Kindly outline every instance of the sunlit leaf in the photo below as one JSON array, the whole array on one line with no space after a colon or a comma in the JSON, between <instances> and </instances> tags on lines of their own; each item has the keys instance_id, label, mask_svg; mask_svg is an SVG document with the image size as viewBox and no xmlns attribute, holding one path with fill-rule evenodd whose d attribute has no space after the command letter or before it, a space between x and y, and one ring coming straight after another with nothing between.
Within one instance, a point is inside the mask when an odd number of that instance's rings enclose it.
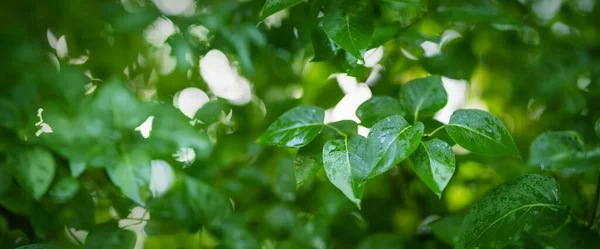
<instances>
[{"instance_id":1,"label":"sunlit leaf","mask_svg":"<svg viewBox=\"0 0 600 249\"><path fill-rule=\"evenodd\" d=\"M435 138L434 139L422 142L420 144L416 151L410 156L414 169L419 177L437 196L441 198L442 193L450 180L455 170L455 161L454 154L450 146L445 142L439 139Z\"/></svg>"},{"instance_id":2,"label":"sunlit leaf","mask_svg":"<svg viewBox=\"0 0 600 249\"><path fill-rule=\"evenodd\" d=\"M366 148L368 143L367 139L359 135L354 135L340 140L331 140L326 143L323 148L323 163L326 174L330 181L334 185L343 192L345 196L358 206L360 207L360 200L362 196L364 188L364 180L369 176L370 162L368 159L369 156L364 148Z\"/></svg>"},{"instance_id":3,"label":"sunlit leaf","mask_svg":"<svg viewBox=\"0 0 600 249\"><path fill-rule=\"evenodd\" d=\"M410 125L405 119L400 116L395 115L386 118L376 123L371 129L368 136L368 149L364 147L362 149L366 153L370 153L373 159L371 168L369 174L369 178L382 174L410 156L416 150L423 135L423 131L424 127L422 123L418 123L414 125Z\"/></svg>"},{"instance_id":4,"label":"sunlit leaf","mask_svg":"<svg viewBox=\"0 0 600 249\"><path fill-rule=\"evenodd\" d=\"M394 98L386 96L375 96L364 102L357 108L356 113L357 117L361 120L360 125L367 127L371 127L377 122L385 118L394 115L399 115L404 117L405 113L401 107L398 100Z\"/></svg>"},{"instance_id":5,"label":"sunlit leaf","mask_svg":"<svg viewBox=\"0 0 600 249\"><path fill-rule=\"evenodd\" d=\"M503 184L488 193L473 205L470 211L465 217L459 233L459 237L456 248L460 249L467 248L501 248L511 245L518 241L520 232L547 233L553 231L562 225L568 216L568 210L562 206L560 199L560 192L558 184L553 178L537 175L524 175Z\"/></svg>"},{"instance_id":6,"label":"sunlit leaf","mask_svg":"<svg viewBox=\"0 0 600 249\"><path fill-rule=\"evenodd\" d=\"M409 82L401 88L399 96L400 104L404 109L408 113L414 117L423 117L432 116L446 105L448 98L447 94L443 86L442 81L440 76L430 76L424 78L416 79Z\"/></svg>"},{"instance_id":7,"label":"sunlit leaf","mask_svg":"<svg viewBox=\"0 0 600 249\"><path fill-rule=\"evenodd\" d=\"M56 168L54 158L51 153L44 149L39 147L34 147L21 150L11 153L7 159L7 163L8 168L19 184L24 188L36 199L40 199L49 189L55 174Z\"/></svg>"},{"instance_id":8,"label":"sunlit leaf","mask_svg":"<svg viewBox=\"0 0 600 249\"><path fill-rule=\"evenodd\" d=\"M273 123L267 129L257 140L257 142L267 145L272 145L298 148L306 145L315 138L323 126L324 116L324 111L322 108L307 106L300 106L292 109L282 115Z\"/></svg>"},{"instance_id":9,"label":"sunlit leaf","mask_svg":"<svg viewBox=\"0 0 600 249\"><path fill-rule=\"evenodd\" d=\"M505 126L499 119L485 111L470 109L461 109L453 113L449 122L446 126L446 130L451 138L459 145L472 152L486 155L497 156L518 156L519 152L511 136Z\"/></svg>"},{"instance_id":10,"label":"sunlit leaf","mask_svg":"<svg viewBox=\"0 0 600 249\"><path fill-rule=\"evenodd\" d=\"M338 7L332 7L326 9L322 21L323 27L327 35L338 45L355 57L362 60L363 55L370 43L374 28L370 20L365 16L358 13L346 12Z\"/></svg>"}]
</instances>

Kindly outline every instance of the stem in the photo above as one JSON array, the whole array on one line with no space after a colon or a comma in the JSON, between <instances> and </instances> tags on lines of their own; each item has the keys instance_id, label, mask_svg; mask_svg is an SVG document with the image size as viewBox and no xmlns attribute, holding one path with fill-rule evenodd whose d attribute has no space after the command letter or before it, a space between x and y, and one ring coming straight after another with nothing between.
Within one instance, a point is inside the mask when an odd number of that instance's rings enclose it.
<instances>
[{"instance_id":1,"label":"stem","mask_svg":"<svg viewBox=\"0 0 600 249\"><path fill-rule=\"evenodd\" d=\"M594 226L595 219L598 206L598 202L600 197L600 173L598 176L598 181L595 195L592 212L588 223L588 227L591 228Z\"/></svg>"},{"instance_id":2,"label":"stem","mask_svg":"<svg viewBox=\"0 0 600 249\"><path fill-rule=\"evenodd\" d=\"M424 135L424 136L429 137L433 136L435 133L444 128L445 128L445 125L443 125L437 128L433 131L431 133L425 134Z\"/></svg>"},{"instance_id":3,"label":"stem","mask_svg":"<svg viewBox=\"0 0 600 249\"><path fill-rule=\"evenodd\" d=\"M417 123L418 119L418 112L419 111L415 112L413 123L413 125Z\"/></svg>"},{"instance_id":4,"label":"stem","mask_svg":"<svg viewBox=\"0 0 600 249\"><path fill-rule=\"evenodd\" d=\"M84 247L84 246L83 242L79 240L71 230L72 229L68 228L67 229L68 232L71 236L77 243L78 244L82 247Z\"/></svg>"},{"instance_id":5,"label":"stem","mask_svg":"<svg viewBox=\"0 0 600 249\"><path fill-rule=\"evenodd\" d=\"M344 137L347 137L347 135L340 130L334 126L327 124L323 124L326 126L332 129L338 133L340 135Z\"/></svg>"}]
</instances>

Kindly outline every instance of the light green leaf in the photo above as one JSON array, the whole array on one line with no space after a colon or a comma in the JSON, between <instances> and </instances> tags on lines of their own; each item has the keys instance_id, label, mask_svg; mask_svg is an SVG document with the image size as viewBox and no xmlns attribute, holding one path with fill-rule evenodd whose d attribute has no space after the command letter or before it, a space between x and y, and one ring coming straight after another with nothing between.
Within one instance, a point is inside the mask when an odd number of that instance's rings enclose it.
<instances>
[{"instance_id":1,"label":"light green leaf","mask_svg":"<svg viewBox=\"0 0 600 249\"><path fill-rule=\"evenodd\" d=\"M133 231L121 229L119 228L117 223L113 221L108 222L96 225L89 233L86 238L84 246L85 249L134 249L136 242L136 235Z\"/></svg>"},{"instance_id":2,"label":"light green leaf","mask_svg":"<svg viewBox=\"0 0 600 249\"><path fill-rule=\"evenodd\" d=\"M108 174L112 182L122 190L123 194L138 204L144 204L148 193L151 174L151 166L150 159L143 151L135 150L122 155L120 159L116 165L109 166L107 169Z\"/></svg>"},{"instance_id":3,"label":"light green leaf","mask_svg":"<svg viewBox=\"0 0 600 249\"><path fill-rule=\"evenodd\" d=\"M8 168L19 184L33 196L38 201L48 190L53 180L56 169L55 161L51 153L44 149L39 147L34 147L15 151L16 152L8 154L7 163Z\"/></svg>"},{"instance_id":4,"label":"light green leaf","mask_svg":"<svg viewBox=\"0 0 600 249\"><path fill-rule=\"evenodd\" d=\"M328 179L339 189L344 193L344 195L359 207L364 188L364 181L369 175L370 171L369 162L367 156L368 154L366 149L368 143L367 139L359 135L353 135L350 137L339 140L331 140L327 142L323 148L323 163Z\"/></svg>"},{"instance_id":5,"label":"light green leaf","mask_svg":"<svg viewBox=\"0 0 600 249\"><path fill-rule=\"evenodd\" d=\"M367 152L371 154L373 159L368 177L371 178L381 174L387 171L399 163L407 158L416 150L423 135L424 126L420 122L411 126L405 119L400 116L395 115L386 118L376 123L371 129L368 136L368 143L370 151ZM367 151L367 148L363 147L362 150Z\"/></svg>"},{"instance_id":6,"label":"light green leaf","mask_svg":"<svg viewBox=\"0 0 600 249\"><path fill-rule=\"evenodd\" d=\"M450 180L455 170L455 156L449 144L439 139L435 138L432 140L421 142L418 148L411 156L411 161L416 172L420 179L440 198L441 198L442 193Z\"/></svg>"},{"instance_id":7,"label":"light green leaf","mask_svg":"<svg viewBox=\"0 0 600 249\"><path fill-rule=\"evenodd\" d=\"M310 143L306 146L299 149L294 160L295 170L296 186L298 188L304 184L318 173L323 167L323 145L324 143L322 139L318 138Z\"/></svg>"},{"instance_id":8,"label":"light green leaf","mask_svg":"<svg viewBox=\"0 0 600 249\"><path fill-rule=\"evenodd\" d=\"M134 128L142 124L149 115L145 107L122 82L114 80L99 86L95 97L92 103L92 112L98 117L100 117L103 121L110 120L114 126L121 128Z\"/></svg>"},{"instance_id":9,"label":"light green leaf","mask_svg":"<svg viewBox=\"0 0 600 249\"><path fill-rule=\"evenodd\" d=\"M599 118L595 124L595 131L598 137L600 137L600 120Z\"/></svg>"},{"instance_id":10,"label":"light green leaf","mask_svg":"<svg viewBox=\"0 0 600 249\"><path fill-rule=\"evenodd\" d=\"M285 147L293 147L298 148L306 145L316 137L323 126L324 116L324 111L322 108L309 106L298 106L288 111L281 116L273 123L267 129L257 140L257 142L267 145L273 145Z\"/></svg>"},{"instance_id":11,"label":"light green leaf","mask_svg":"<svg viewBox=\"0 0 600 249\"><path fill-rule=\"evenodd\" d=\"M600 159L600 149L584 150L583 143L575 132L571 131L547 131L538 136L531 144L528 164L534 166L539 166L543 169L557 169L562 170L566 173L573 172L583 172L596 169L596 165L595 160Z\"/></svg>"},{"instance_id":12,"label":"light green leaf","mask_svg":"<svg viewBox=\"0 0 600 249\"><path fill-rule=\"evenodd\" d=\"M367 127L371 127L377 122L385 118L393 115L397 115L404 116L405 114L398 100L394 98L386 96L375 96L364 102L357 108L356 113L357 117L361 120L360 125Z\"/></svg>"},{"instance_id":13,"label":"light green leaf","mask_svg":"<svg viewBox=\"0 0 600 249\"><path fill-rule=\"evenodd\" d=\"M521 232L544 233L553 231L560 227L568 217L568 210L561 205L560 196L560 190L558 184L553 178L537 175L524 175L503 184L489 192L474 205L465 217L459 233L459 237L456 247L458 249L481 248L504 248L518 240Z\"/></svg>"},{"instance_id":14,"label":"light green leaf","mask_svg":"<svg viewBox=\"0 0 600 249\"><path fill-rule=\"evenodd\" d=\"M261 12L261 17L260 19L262 20L275 13L285 9L296 5L305 1L306 0L266 0Z\"/></svg>"},{"instance_id":15,"label":"light green leaf","mask_svg":"<svg viewBox=\"0 0 600 249\"><path fill-rule=\"evenodd\" d=\"M413 116L416 120L418 116L425 117L432 116L446 105L448 98L446 91L443 86L441 76L437 75L427 77L413 80L402 86L399 96L400 104L406 112Z\"/></svg>"},{"instance_id":16,"label":"light green leaf","mask_svg":"<svg viewBox=\"0 0 600 249\"><path fill-rule=\"evenodd\" d=\"M49 197L58 202L64 202L69 200L73 198L78 192L80 188L79 180L77 178L69 177L64 177L59 180L48 192Z\"/></svg>"},{"instance_id":17,"label":"light green leaf","mask_svg":"<svg viewBox=\"0 0 600 249\"><path fill-rule=\"evenodd\" d=\"M506 128L500 120L487 112L481 110L467 109L461 109L453 113L449 122L446 126L447 133L457 144L470 151L476 153L493 156L519 156L519 152L511 136Z\"/></svg>"},{"instance_id":18,"label":"light green leaf","mask_svg":"<svg viewBox=\"0 0 600 249\"><path fill-rule=\"evenodd\" d=\"M370 19L366 16L351 11L345 12L339 7L326 8L322 21L323 27L327 35L338 45L358 59L363 60L363 55L370 43L372 34L374 29Z\"/></svg>"}]
</instances>

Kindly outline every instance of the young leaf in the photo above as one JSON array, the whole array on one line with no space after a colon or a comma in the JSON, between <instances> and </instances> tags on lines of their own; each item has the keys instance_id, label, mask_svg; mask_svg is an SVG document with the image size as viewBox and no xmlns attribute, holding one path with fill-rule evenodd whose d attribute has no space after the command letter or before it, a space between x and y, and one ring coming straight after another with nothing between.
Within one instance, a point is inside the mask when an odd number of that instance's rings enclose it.
<instances>
[{"instance_id":1,"label":"young leaf","mask_svg":"<svg viewBox=\"0 0 600 249\"><path fill-rule=\"evenodd\" d=\"M261 12L261 17L260 19L262 20L273 14L277 12L296 5L305 1L306 0L266 0Z\"/></svg>"},{"instance_id":2,"label":"young leaf","mask_svg":"<svg viewBox=\"0 0 600 249\"><path fill-rule=\"evenodd\" d=\"M559 169L571 172L582 172L595 169L595 165L594 160L600 158L600 150L597 149L585 151L583 147L583 143L574 131L547 131L538 136L532 143L530 149L530 156L528 164L534 166L540 166L544 169Z\"/></svg>"},{"instance_id":3,"label":"young leaf","mask_svg":"<svg viewBox=\"0 0 600 249\"><path fill-rule=\"evenodd\" d=\"M298 188L305 183L310 179L316 175L323 167L323 139L317 138L310 143L306 146L299 149L294 160L295 170L296 186Z\"/></svg>"},{"instance_id":4,"label":"young leaf","mask_svg":"<svg viewBox=\"0 0 600 249\"><path fill-rule=\"evenodd\" d=\"M117 223L113 221L109 221L101 224L96 225L89 233L85 241L84 248L87 249L134 249L136 242L136 235L133 231L121 229L119 228Z\"/></svg>"},{"instance_id":5,"label":"young leaf","mask_svg":"<svg viewBox=\"0 0 600 249\"><path fill-rule=\"evenodd\" d=\"M124 195L139 204L144 204L148 193L151 174L151 168L150 159L144 152L138 151L132 151L121 156L121 158L118 163L107 168L108 175L113 183L120 188Z\"/></svg>"},{"instance_id":6,"label":"young leaf","mask_svg":"<svg viewBox=\"0 0 600 249\"><path fill-rule=\"evenodd\" d=\"M298 148L304 146L314 139L322 128L325 114L323 108L308 106L298 106L288 111L281 116L273 123L267 129L257 140L257 142L267 145L274 145L284 147L293 147Z\"/></svg>"},{"instance_id":7,"label":"young leaf","mask_svg":"<svg viewBox=\"0 0 600 249\"><path fill-rule=\"evenodd\" d=\"M458 144L471 152L493 156L518 156L519 152L511 136L506 128L499 119L485 111L470 109L461 109L453 113L449 122L446 126L446 130L450 137Z\"/></svg>"},{"instance_id":8,"label":"young leaf","mask_svg":"<svg viewBox=\"0 0 600 249\"><path fill-rule=\"evenodd\" d=\"M369 176L369 166L367 147L367 139L359 135L353 135L350 137L339 140L331 140L327 142L323 148L323 162L327 177L333 184L344 193L344 195L359 207L364 188L364 180Z\"/></svg>"},{"instance_id":9,"label":"young leaf","mask_svg":"<svg viewBox=\"0 0 600 249\"><path fill-rule=\"evenodd\" d=\"M365 51L370 43L371 37L374 29L370 19L368 17L352 11L345 12L340 7L332 7L326 9L322 21L323 27L327 35L338 45L358 59L362 59Z\"/></svg>"},{"instance_id":10,"label":"young leaf","mask_svg":"<svg viewBox=\"0 0 600 249\"><path fill-rule=\"evenodd\" d=\"M455 170L455 159L454 154L450 146L445 142L439 139L435 138L434 139L420 143L420 144L416 151L410 156L411 161L416 172L420 179L440 198L441 198L442 193L450 180Z\"/></svg>"},{"instance_id":11,"label":"young leaf","mask_svg":"<svg viewBox=\"0 0 600 249\"><path fill-rule=\"evenodd\" d=\"M459 233L459 237L456 247L458 249L483 248L503 248L518 240L521 232L545 233L553 231L562 225L568 216L568 210L561 205L559 185L553 178L537 175L524 175L505 183L494 189L474 204L470 211L465 217Z\"/></svg>"},{"instance_id":12,"label":"young leaf","mask_svg":"<svg viewBox=\"0 0 600 249\"><path fill-rule=\"evenodd\" d=\"M405 84L401 89L399 95L400 104L404 109L404 110L410 114L416 119L420 116L424 117L427 116L432 116L446 105L448 98L445 88L443 86L441 76L437 75L427 77L413 80Z\"/></svg>"},{"instance_id":13,"label":"young leaf","mask_svg":"<svg viewBox=\"0 0 600 249\"><path fill-rule=\"evenodd\" d=\"M7 163L7 167L18 183L26 190L38 201L48 190L53 180L56 169L55 161L52 154L43 148L37 147L19 150L18 150L13 153L8 154Z\"/></svg>"},{"instance_id":14,"label":"young leaf","mask_svg":"<svg viewBox=\"0 0 600 249\"><path fill-rule=\"evenodd\" d=\"M369 132L368 141L369 148L371 151L366 153L371 153L374 159L368 177L371 178L383 173L390 169L411 155L416 150L423 135L424 126L420 122L411 126L405 119L400 116L395 115L386 118L376 123ZM362 148L364 152L368 148Z\"/></svg>"},{"instance_id":15,"label":"young leaf","mask_svg":"<svg viewBox=\"0 0 600 249\"><path fill-rule=\"evenodd\" d=\"M375 96L364 102L357 108L356 113L357 117L361 120L360 125L367 127L371 127L377 122L385 118L394 115L398 115L403 116L406 114L401 107L399 101L394 98L386 96Z\"/></svg>"}]
</instances>

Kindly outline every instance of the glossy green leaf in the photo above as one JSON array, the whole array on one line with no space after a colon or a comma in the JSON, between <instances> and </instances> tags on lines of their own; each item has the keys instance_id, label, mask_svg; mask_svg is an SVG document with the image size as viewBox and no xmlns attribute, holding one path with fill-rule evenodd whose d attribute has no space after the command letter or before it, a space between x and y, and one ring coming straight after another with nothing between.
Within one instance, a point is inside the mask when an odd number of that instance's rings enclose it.
<instances>
[{"instance_id":1,"label":"glossy green leaf","mask_svg":"<svg viewBox=\"0 0 600 249\"><path fill-rule=\"evenodd\" d=\"M318 62L325 61L330 58L334 56L334 54L338 49L337 45L328 37L324 30L320 27L315 27L311 32L311 41L314 51L314 56L311 62Z\"/></svg>"},{"instance_id":2,"label":"glossy green leaf","mask_svg":"<svg viewBox=\"0 0 600 249\"><path fill-rule=\"evenodd\" d=\"M370 19L363 15L349 11L344 11L339 7L332 6L326 9L322 21L323 27L327 35L338 45L358 59L362 61L363 55L370 43L372 34L374 29ZM346 5L346 8L351 6Z\"/></svg>"},{"instance_id":3,"label":"glossy green leaf","mask_svg":"<svg viewBox=\"0 0 600 249\"><path fill-rule=\"evenodd\" d=\"M40 199L49 189L55 174L56 167L53 155L45 149L38 147L33 147L11 153L7 159L7 165L9 170L20 185L24 188L36 199Z\"/></svg>"},{"instance_id":4,"label":"glossy green leaf","mask_svg":"<svg viewBox=\"0 0 600 249\"><path fill-rule=\"evenodd\" d=\"M369 148L362 148L366 153L370 153L373 160L371 163L372 167L368 177L371 178L381 174L387 171L399 163L407 158L416 150L423 135L424 126L420 122L414 125L410 125L405 119L400 116L395 115L386 118L376 123L371 129L368 136L368 142Z\"/></svg>"},{"instance_id":5,"label":"glossy green leaf","mask_svg":"<svg viewBox=\"0 0 600 249\"><path fill-rule=\"evenodd\" d=\"M497 118L486 111L470 109L460 109L453 113L449 122L446 126L446 130L451 138L458 144L469 151L476 153L493 156L519 156L519 152L510 134L502 122Z\"/></svg>"},{"instance_id":6,"label":"glossy green leaf","mask_svg":"<svg viewBox=\"0 0 600 249\"><path fill-rule=\"evenodd\" d=\"M420 179L440 198L444 189L447 185L455 171L455 159L454 154L450 146L445 142L439 139L435 138L427 141L422 141L417 149L410 157L411 161L416 172Z\"/></svg>"},{"instance_id":7,"label":"glossy green leaf","mask_svg":"<svg viewBox=\"0 0 600 249\"><path fill-rule=\"evenodd\" d=\"M402 86L399 96L400 104L404 109L408 113L414 117L425 117L432 116L446 105L448 98L446 91L442 83L441 76L437 75L416 79L409 82Z\"/></svg>"},{"instance_id":8,"label":"glossy green leaf","mask_svg":"<svg viewBox=\"0 0 600 249\"><path fill-rule=\"evenodd\" d=\"M538 166L544 169L559 169L567 172L583 172L593 170L597 168L595 161L600 158L600 149L595 149L585 150L583 143L576 133L572 131L547 131L538 136L531 144L528 164L534 166Z\"/></svg>"},{"instance_id":9,"label":"glossy green leaf","mask_svg":"<svg viewBox=\"0 0 600 249\"><path fill-rule=\"evenodd\" d=\"M273 145L287 147L293 147L298 148L306 145L315 138L323 126L324 116L324 111L322 108L309 106L298 106L288 111L281 116L273 123L267 129L257 140L257 142L267 145Z\"/></svg>"},{"instance_id":10,"label":"glossy green leaf","mask_svg":"<svg viewBox=\"0 0 600 249\"><path fill-rule=\"evenodd\" d=\"M266 0L261 12L261 20L266 18L271 15L282 10L289 8L305 1L306 0Z\"/></svg>"},{"instance_id":11,"label":"glossy green leaf","mask_svg":"<svg viewBox=\"0 0 600 249\"><path fill-rule=\"evenodd\" d=\"M560 200L560 190L558 184L553 178L537 175L524 175L503 184L489 192L485 196L475 203L469 212L465 217L459 233L459 237L456 247L458 249L481 248L502 248L519 240L519 236L521 232L547 233L555 230L563 224L568 216L568 209L564 208Z\"/></svg>"},{"instance_id":12,"label":"glossy green leaf","mask_svg":"<svg viewBox=\"0 0 600 249\"><path fill-rule=\"evenodd\" d=\"M296 185L298 188L304 184L316 175L323 167L323 143L322 139L317 138L310 143L306 146L299 149L296 155L294 162Z\"/></svg>"},{"instance_id":13,"label":"glossy green leaf","mask_svg":"<svg viewBox=\"0 0 600 249\"><path fill-rule=\"evenodd\" d=\"M394 98L386 96L375 96L364 102L357 108L356 113L357 117L361 120L360 125L367 127L371 127L377 122L385 118L390 116L397 115L404 116L405 114L398 100Z\"/></svg>"},{"instance_id":14,"label":"glossy green leaf","mask_svg":"<svg viewBox=\"0 0 600 249\"><path fill-rule=\"evenodd\" d=\"M439 239L448 245L453 246L455 245L458 239L458 234L464 218L463 216L448 216L432 222L428 225L435 237Z\"/></svg>"},{"instance_id":15,"label":"glossy green leaf","mask_svg":"<svg viewBox=\"0 0 600 249\"><path fill-rule=\"evenodd\" d=\"M370 166L369 155L365 149L368 145L367 139L359 135L353 135L349 137L339 140L331 140L326 143L323 148L323 163L326 174L331 183L343 192L345 196L359 207L364 188L364 181L369 176L370 170Z\"/></svg>"},{"instance_id":16,"label":"glossy green leaf","mask_svg":"<svg viewBox=\"0 0 600 249\"><path fill-rule=\"evenodd\" d=\"M136 235L133 231L121 229L118 227L117 223L113 221L108 222L96 225L89 233L86 238L84 246L85 249L134 249L136 242Z\"/></svg>"},{"instance_id":17,"label":"glossy green leaf","mask_svg":"<svg viewBox=\"0 0 600 249\"><path fill-rule=\"evenodd\" d=\"M32 244L30 245L22 246L15 249L62 249L59 247L51 245L37 244Z\"/></svg>"},{"instance_id":18,"label":"glossy green leaf","mask_svg":"<svg viewBox=\"0 0 600 249\"><path fill-rule=\"evenodd\" d=\"M151 174L151 169L150 158L142 151L136 150L122 155L118 163L107 168L108 175L113 183L120 188L124 195L139 204L144 204L149 192L149 185Z\"/></svg>"}]
</instances>

